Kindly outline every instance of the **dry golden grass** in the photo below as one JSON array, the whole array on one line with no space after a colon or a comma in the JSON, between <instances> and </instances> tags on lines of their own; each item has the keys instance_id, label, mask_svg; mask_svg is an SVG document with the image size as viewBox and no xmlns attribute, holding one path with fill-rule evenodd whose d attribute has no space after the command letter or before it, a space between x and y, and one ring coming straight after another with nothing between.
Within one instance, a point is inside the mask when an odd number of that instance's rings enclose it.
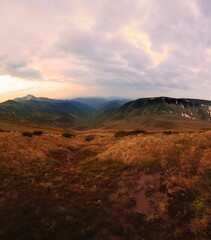
<instances>
[{"instance_id":1,"label":"dry golden grass","mask_svg":"<svg viewBox=\"0 0 211 240\"><path fill-rule=\"evenodd\" d=\"M3 162L9 164L14 163L19 164L23 164L35 160L46 160L48 157L48 152L51 150L61 148L65 148L70 145L78 146L83 142L74 138L70 140L64 138L59 134L45 134L42 136L34 136L31 138L22 136L20 132L14 133L0 133L0 146L1 156L0 154L1 163Z\"/></svg>"},{"instance_id":2,"label":"dry golden grass","mask_svg":"<svg viewBox=\"0 0 211 240\"><path fill-rule=\"evenodd\" d=\"M47 237L42 239L59 239L47 234L62 233L71 233L74 239L116 239L128 239L128 236L141 237L148 239L158 239L157 234L163 240L174 239L209 239L209 228L211 212L210 199L211 155L211 132L198 133L160 134L128 136L120 138L115 138L114 133L99 130L75 132L76 136L71 138L65 138L59 133L45 133L41 136L25 137L20 132L0 133L0 212L6 219L9 211L13 218L22 221L24 232L19 232L20 236L27 236L27 222L37 213L37 217L33 221L40 226L40 231L33 227L34 234L44 233ZM159 187L154 183L148 183L149 189L145 188L145 201L157 200L155 210L148 216L135 212L136 197L138 185L137 180L148 177L153 180L156 175ZM0 234L7 234L10 238L10 229L0 219ZM15 229L11 234L15 235L20 229L17 220L9 223ZM24 215L30 208L32 203L34 209L29 216ZM91 141L86 141L86 137L91 134L95 136ZM23 212L19 213L15 203L20 204ZM125 222L130 225L131 231L125 229ZM100 231L106 227L107 235ZM115 196L113 200L109 200L111 196ZM5 229L1 229L1 223ZM100 234L95 236L96 231ZM46 215L46 208L49 215ZM66 228L62 229L65 223ZM151 229L155 229L154 233Z\"/></svg>"},{"instance_id":3,"label":"dry golden grass","mask_svg":"<svg viewBox=\"0 0 211 240\"><path fill-rule=\"evenodd\" d=\"M125 163L141 162L152 161L152 162L157 161L161 162L161 166L166 166L172 162L180 165L188 171L188 166L185 165L190 163L191 167L196 163L202 172L204 168L209 167L211 163L210 159L211 151L211 132L207 132L205 133L184 133L168 135L164 135L160 133L151 135L144 135L130 136L122 138L114 143L114 141L107 145L107 150L100 154L99 153L99 158L106 160L111 159L121 161Z\"/></svg>"},{"instance_id":4,"label":"dry golden grass","mask_svg":"<svg viewBox=\"0 0 211 240\"><path fill-rule=\"evenodd\" d=\"M195 131L211 130L211 126L210 122L202 121L198 120L197 122L196 120L184 119L183 117L169 116L162 117L162 116L159 117L157 116L153 118L152 116L147 117L141 116L137 116L139 117L131 117L131 118L112 121L108 121L102 124L101 128L103 129L110 130L112 129L117 131L118 130L125 130L142 129L148 131L160 131L167 130L184 132Z\"/></svg>"},{"instance_id":5,"label":"dry golden grass","mask_svg":"<svg viewBox=\"0 0 211 240\"><path fill-rule=\"evenodd\" d=\"M100 151L109 143L112 135L110 134L96 134L96 138L91 141L92 142L87 142L85 139L86 134L79 134L75 137L70 138L70 139L62 137L61 133L51 133L46 134L45 132L42 136L24 137L20 132L12 132L8 133L0 133L0 164L7 164L13 166L13 164L23 164L31 161L40 160L46 160L49 156L49 151L71 149L71 148L75 149L81 149L82 147L85 149L96 148ZM68 153L71 154L71 151Z\"/></svg>"},{"instance_id":6,"label":"dry golden grass","mask_svg":"<svg viewBox=\"0 0 211 240\"><path fill-rule=\"evenodd\" d=\"M40 130L49 133L57 133L61 131L61 128L54 126L39 124L28 122L10 121L8 121L0 120L0 128L7 131L29 131Z\"/></svg>"},{"instance_id":7,"label":"dry golden grass","mask_svg":"<svg viewBox=\"0 0 211 240\"><path fill-rule=\"evenodd\" d=\"M205 132L203 133L184 133L167 135L159 134L149 135L128 136L121 139L108 145L106 150L98 155L99 158L105 161L112 159L114 161L120 161L129 165L134 164L138 164L143 167L144 170L161 174L163 183L162 182L165 194L162 199L158 204L158 208L161 215L168 211L172 218L176 218L179 223L183 217L190 215L194 216L194 220L191 222L192 230L196 233L198 233L198 239L203 239L203 229L209 229L211 222L210 215L211 217L211 179L211 132ZM179 232L184 230L178 229L174 231L176 237Z\"/></svg>"}]
</instances>

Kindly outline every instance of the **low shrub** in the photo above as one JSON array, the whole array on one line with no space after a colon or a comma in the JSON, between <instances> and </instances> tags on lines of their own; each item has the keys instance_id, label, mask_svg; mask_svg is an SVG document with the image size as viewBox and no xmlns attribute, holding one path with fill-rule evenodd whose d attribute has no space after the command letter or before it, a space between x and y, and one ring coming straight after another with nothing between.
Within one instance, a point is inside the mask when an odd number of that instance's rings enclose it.
<instances>
[{"instance_id":1,"label":"low shrub","mask_svg":"<svg viewBox=\"0 0 211 240\"><path fill-rule=\"evenodd\" d=\"M131 135L146 134L147 134L147 132L143 130L134 130L130 131L118 131L115 133L115 137L123 137Z\"/></svg>"},{"instance_id":2,"label":"low shrub","mask_svg":"<svg viewBox=\"0 0 211 240\"><path fill-rule=\"evenodd\" d=\"M95 137L95 135L89 135L85 137L85 141L89 141L88 142L93 140Z\"/></svg>"},{"instance_id":3,"label":"low shrub","mask_svg":"<svg viewBox=\"0 0 211 240\"><path fill-rule=\"evenodd\" d=\"M181 132L175 131L163 131L163 135L168 135L175 134L179 134ZM190 132L188 133L192 133L194 132Z\"/></svg>"},{"instance_id":4,"label":"low shrub","mask_svg":"<svg viewBox=\"0 0 211 240\"><path fill-rule=\"evenodd\" d=\"M37 130L33 132L34 135L41 136L43 133L43 131L41 131Z\"/></svg>"},{"instance_id":5,"label":"low shrub","mask_svg":"<svg viewBox=\"0 0 211 240\"><path fill-rule=\"evenodd\" d=\"M31 132L22 132L22 136L28 137L32 137L33 135L33 133Z\"/></svg>"},{"instance_id":6,"label":"low shrub","mask_svg":"<svg viewBox=\"0 0 211 240\"><path fill-rule=\"evenodd\" d=\"M114 136L117 137L124 137L129 135L129 132L127 131L117 131Z\"/></svg>"},{"instance_id":7,"label":"low shrub","mask_svg":"<svg viewBox=\"0 0 211 240\"><path fill-rule=\"evenodd\" d=\"M75 134L70 133L66 132L65 132L61 134L63 135L62 136L65 138L70 138L75 137Z\"/></svg>"},{"instance_id":8,"label":"low shrub","mask_svg":"<svg viewBox=\"0 0 211 240\"><path fill-rule=\"evenodd\" d=\"M148 133L144 130L142 130L136 129L138 130L133 130L129 132L131 135L144 134Z\"/></svg>"},{"instance_id":9,"label":"low shrub","mask_svg":"<svg viewBox=\"0 0 211 240\"><path fill-rule=\"evenodd\" d=\"M171 131L164 131L163 134L165 135L169 135L174 133Z\"/></svg>"}]
</instances>

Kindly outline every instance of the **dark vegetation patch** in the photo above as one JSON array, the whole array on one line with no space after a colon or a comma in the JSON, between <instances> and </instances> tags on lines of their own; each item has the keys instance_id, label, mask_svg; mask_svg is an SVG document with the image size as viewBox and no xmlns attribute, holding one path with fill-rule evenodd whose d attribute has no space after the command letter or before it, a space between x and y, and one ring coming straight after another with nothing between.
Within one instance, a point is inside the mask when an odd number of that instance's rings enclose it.
<instances>
[{"instance_id":1,"label":"dark vegetation patch","mask_svg":"<svg viewBox=\"0 0 211 240\"><path fill-rule=\"evenodd\" d=\"M142 130L134 130L130 131L117 131L114 136L117 137L123 137L133 135L144 134L148 133L146 131Z\"/></svg>"},{"instance_id":2,"label":"dark vegetation patch","mask_svg":"<svg viewBox=\"0 0 211 240\"><path fill-rule=\"evenodd\" d=\"M39 136L43 135L43 131L37 130L36 130L32 132L26 131L22 132L22 136L27 137L32 137L34 135Z\"/></svg>"},{"instance_id":3,"label":"dark vegetation patch","mask_svg":"<svg viewBox=\"0 0 211 240\"><path fill-rule=\"evenodd\" d=\"M0 127L0 133L7 133L12 131L1 129Z\"/></svg>"},{"instance_id":4,"label":"dark vegetation patch","mask_svg":"<svg viewBox=\"0 0 211 240\"><path fill-rule=\"evenodd\" d=\"M34 135L40 136L43 135L43 131L42 131L37 130L33 132L33 136Z\"/></svg>"},{"instance_id":5,"label":"dark vegetation patch","mask_svg":"<svg viewBox=\"0 0 211 240\"><path fill-rule=\"evenodd\" d=\"M22 132L22 136L27 137L32 137L33 136L33 132Z\"/></svg>"},{"instance_id":6,"label":"dark vegetation patch","mask_svg":"<svg viewBox=\"0 0 211 240\"><path fill-rule=\"evenodd\" d=\"M178 134L180 133L177 131L170 131L156 132L152 131L148 132L144 130L134 130L130 131L119 131L115 132L114 136L118 138L118 137L122 137L141 134L147 135L151 135L159 133L163 133L163 135L167 135Z\"/></svg>"},{"instance_id":7,"label":"dark vegetation patch","mask_svg":"<svg viewBox=\"0 0 211 240\"><path fill-rule=\"evenodd\" d=\"M62 132L62 137L66 138L70 138L75 137L75 134L66 132L64 132L63 134Z\"/></svg>"},{"instance_id":8,"label":"dark vegetation patch","mask_svg":"<svg viewBox=\"0 0 211 240\"><path fill-rule=\"evenodd\" d=\"M163 131L164 136L165 135L178 134L180 133L176 131ZM190 132L188 133L192 133L194 132Z\"/></svg>"},{"instance_id":9,"label":"dark vegetation patch","mask_svg":"<svg viewBox=\"0 0 211 240\"><path fill-rule=\"evenodd\" d=\"M88 135L85 137L85 141L89 142L90 141L91 141L95 139L95 135L91 134L93 135Z\"/></svg>"},{"instance_id":10,"label":"dark vegetation patch","mask_svg":"<svg viewBox=\"0 0 211 240\"><path fill-rule=\"evenodd\" d=\"M114 136L117 137L124 137L129 135L129 132L127 131L117 131Z\"/></svg>"},{"instance_id":11,"label":"dark vegetation patch","mask_svg":"<svg viewBox=\"0 0 211 240\"><path fill-rule=\"evenodd\" d=\"M165 135L169 135L174 133L171 131L164 131L163 134Z\"/></svg>"}]
</instances>

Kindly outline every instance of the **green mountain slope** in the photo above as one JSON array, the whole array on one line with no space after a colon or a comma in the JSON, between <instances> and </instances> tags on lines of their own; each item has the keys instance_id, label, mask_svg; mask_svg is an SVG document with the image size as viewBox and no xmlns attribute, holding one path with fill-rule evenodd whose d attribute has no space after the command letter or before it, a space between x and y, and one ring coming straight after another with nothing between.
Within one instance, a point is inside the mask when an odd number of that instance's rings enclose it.
<instances>
[{"instance_id":1,"label":"green mountain slope","mask_svg":"<svg viewBox=\"0 0 211 240\"><path fill-rule=\"evenodd\" d=\"M48 104L44 102L38 102L32 101L22 102L18 102L11 100L5 102L0 104L0 118L3 119L13 121L19 121L23 120L31 122L45 124L62 125L71 124L75 123L75 118L70 114L66 112L59 110L54 109L53 107Z\"/></svg>"},{"instance_id":2,"label":"green mountain slope","mask_svg":"<svg viewBox=\"0 0 211 240\"><path fill-rule=\"evenodd\" d=\"M129 118L140 116L156 116L154 115L164 116L168 115L169 116L180 117L185 119L198 120L210 121L211 117L211 101L204 100L190 99L180 99L164 97L160 97L156 98L145 98L132 101L123 105L118 111L115 117L116 119Z\"/></svg>"}]
</instances>

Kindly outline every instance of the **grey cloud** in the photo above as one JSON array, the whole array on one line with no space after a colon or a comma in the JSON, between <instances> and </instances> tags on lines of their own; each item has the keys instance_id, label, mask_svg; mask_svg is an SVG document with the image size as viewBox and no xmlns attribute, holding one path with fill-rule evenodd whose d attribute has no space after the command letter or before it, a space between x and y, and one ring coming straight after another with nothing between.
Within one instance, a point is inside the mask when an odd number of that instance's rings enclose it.
<instances>
[{"instance_id":1,"label":"grey cloud","mask_svg":"<svg viewBox=\"0 0 211 240\"><path fill-rule=\"evenodd\" d=\"M133 20L134 20L139 17L140 12L139 9L140 2L138 1L125 0L117 1L110 0L104 1L99 0L94 2L93 2L91 6L91 10L95 9L94 14L98 22L94 28L98 31L111 32L119 30L122 27L126 25Z\"/></svg>"},{"instance_id":2,"label":"grey cloud","mask_svg":"<svg viewBox=\"0 0 211 240\"><path fill-rule=\"evenodd\" d=\"M89 90L89 86L100 86L108 91L117 87L125 91L130 88L134 91L145 90L162 94L163 91L174 91L178 93L188 90L194 94L197 87L203 92L204 85L208 86L211 78L211 34L210 30L211 20L210 12L211 4L209 0L192 0L188 1L180 0L153 0L149 1L133 0L122 0L118 1L110 0L79 0L75 1L63 0L46 0L42 1L28 0L2 0L0 4L0 25L1 29L0 50L4 56L0 56L0 74L5 74L30 80L45 80L45 67L38 67L45 66L54 80L54 72L59 73L58 82L60 77L79 85L85 85ZM135 23L137 33L144 33L148 42L148 51L143 47L138 47L133 44L120 33L124 27L130 26ZM163 53L167 49L166 57L155 65L149 51L158 55ZM55 60L56 63L53 70L49 70L48 66ZM86 19L94 22L90 26L86 26ZM33 63L38 66L37 71L29 66ZM130 38L134 37L132 32ZM10 16L6 11L10 11Z\"/></svg>"},{"instance_id":3,"label":"grey cloud","mask_svg":"<svg viewBox=\"0 0 211 240\"><path fill-rule=\"evenodd\" d=\"M85 65L87 68L83 71L73 71L66 69L62 70L62 74L71 78L74 83L79 82L87 85L97 85L111 87L115 85L122 87L124 86L136 88L153 88L172 87L179 89L187 89L188 85L174 80L177 78L182 79L182 73L179 73L176 69L172 70L168 70L156 68L157 69L150 68L152 62L146 52L139 49L126 42L118 36L108 40L104 34L97 34L97 32L83 31L78 31L74 30L73 33L70 33L61 39L56 48L67 55L73 54L81 60L81 65Z\"/></svg>"},{"instance_id":4,"label":"grey cloud","mask_svg":"<svg viewBox=\"0 0 211 240\"><path fill-rule=\"evenodd\" d=\"M199 84L199 79L203 76L204 80L211 76L210 72L207 73L210 63L206 55L206 49L210 47L211 39L211 34L209 33L210 19L206 14L205 8L209 5L208 1L199 2L195 1L186 2L182 1L170 1L158 0L149 2L143 12L138 6L138 2L134 1L129 7L129 1L122 1L121 6L117 7L117 2L113 3L109 1L99 7L97 23L93 30L89 32L74 31L75 35L61 40L62 45L59 50L63 49L67 54L74 54L79 58L84 60L80 63L88 66L89 72L85 71L82 75L73 73L66 71L67 75L75 78L75 81L81 81L85 84L96 84L110 86L115 85L148 88L165 88L184 89L189 90ZM129 24L134 20L144 19L145 18L144 24L140 21L138 28L147 33L150 38L152 50L162 53L163 47L168 46L168 55L167 59L154 68L151 68L152 63L147 54L139 49L137 49L116 36L116 37L109 41L106 40L106 33L112 33L122 26ZM193 72L196 68L201 68L200 74ZM115 54L121 58L115 59ZM199 10L199 15L196 14Z\"/></svg>"},{"instance_id":5,"label":"grey cloud","mask_svg":"<svg viewBox=\"0 0 211 240\"><path fill-rule=\"evenodd\" d=\"M123 84L133 79L137 80L140 79L141 73L151 62L148 56L143 51L137 52L137 49L136 49L127 43L120 39L106 40L104 35L100 36L96 34L86 33L77 35L77 38L68 38L71 40L62 40L62 43L57 47L68 54L75 54L81 61L81 65L85 64L88 68L88 71L83 73L79 72L73 72L66 70L63 71L64 74L71 77L76 77L78 81L83 80L80 78L86 78L84 82L91 84L111 85L118 84ZM91 82L87 80L87 79L91 78Z\"/></svg>"},{"instance_id":6,"label":"grey cloud","mask_svg":"<svg viewBox=\"0 0 211 240\"><path fill-rule=\"evenodd\" d=\"M32 80L41 80L42 78L41 73L38 71L34 69L27 66L27 62L25 60L21 59L11 60L4 56L5 57L0 57L0 74L3 75L11 75L11 76L25 79Z\"/></svg>"},{"instance_id":7,"label":"grey cloud","mask_svg":"<svg viewBox=\"0 0 211 240\"><path fill-rule=\"evenodd\" d=\"M197 0L197 3L201 13L205 18L209 18L210 17L211 7L211 2L208 0Z\"/></svg>"}]
</instances>

